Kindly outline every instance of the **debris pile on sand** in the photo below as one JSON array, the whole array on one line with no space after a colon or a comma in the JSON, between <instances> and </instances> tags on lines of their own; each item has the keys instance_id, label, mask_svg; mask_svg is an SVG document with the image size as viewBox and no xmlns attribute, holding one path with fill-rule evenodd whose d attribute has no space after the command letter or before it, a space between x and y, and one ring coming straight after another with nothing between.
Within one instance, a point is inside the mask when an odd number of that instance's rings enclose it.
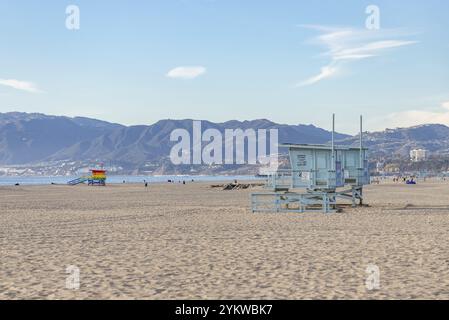
<instances>
[{"instance_id":1,"label":"debris pile on sand","mask_svg":"<svg viewBox=\"0 0 449 320\"><path fill-rule=\"evenodd\" d=\"M257 187L264 186L264 183L227 183L229 184L225 184L211 185L211 188L222 188L222 190L239 190L252 188Z\"/></svg>"}]
</instances>

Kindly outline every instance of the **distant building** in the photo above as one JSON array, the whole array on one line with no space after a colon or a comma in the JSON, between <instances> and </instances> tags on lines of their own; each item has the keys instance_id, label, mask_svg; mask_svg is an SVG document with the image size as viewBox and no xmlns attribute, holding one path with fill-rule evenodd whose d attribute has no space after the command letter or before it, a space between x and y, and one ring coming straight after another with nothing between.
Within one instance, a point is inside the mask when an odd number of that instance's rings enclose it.
<instances>
[{"instance_id":1,"label":"distant building","mask_svg":"<svg viewBox=\"0 0 449 320\"><path fill-rule=\"evenodd\" d=\"M382 174L384 172L384 168L385 164L384 162L378 161L376 164L376 171L378 174Z\"/></svg>"},{"instance_id":2,"label":"distant building","mask_svg":"<svg viewBox=\"0 0 449 320\"><path fill-rule=\"evenodd\" d=\"M411 161L416 162L422 161L426 160L427 152L425 149L412 149L410 152L410 157Z\"/></svg>"}]
</instances>

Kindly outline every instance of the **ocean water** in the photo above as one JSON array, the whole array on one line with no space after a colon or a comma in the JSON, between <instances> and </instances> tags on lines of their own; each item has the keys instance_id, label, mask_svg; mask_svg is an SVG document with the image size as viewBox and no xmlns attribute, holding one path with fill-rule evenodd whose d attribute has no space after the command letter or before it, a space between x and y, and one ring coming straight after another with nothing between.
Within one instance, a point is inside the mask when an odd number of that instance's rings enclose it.
<instances>
[{"instance_id":1,"label":"ocean water","mask_svg":"<svg viewBox=\"0 0 449 320\"><path fill-rule=\"evenodd\" d=\"M176 175L146 176L142 175L137 176L123 175L112 175L107 177L107 184L119 184L124 182L127 183L143 183L145 179L148 183L157 183L166 182L169 180L175 181L176 183L184 181L188 182L195 181L231 181L235 180L240 181L246 181L250 180L259 181L264 180L254 176L247 175L227 176L222 175L212 176L200 175L202 176ZM17 176L19 177L11 176L0 176L0 185L14 185L18 183L21 185L45 185L54 183L55 184L65 184L69 181L77 178L79 176Z\"/></svg>"}]
</instances>

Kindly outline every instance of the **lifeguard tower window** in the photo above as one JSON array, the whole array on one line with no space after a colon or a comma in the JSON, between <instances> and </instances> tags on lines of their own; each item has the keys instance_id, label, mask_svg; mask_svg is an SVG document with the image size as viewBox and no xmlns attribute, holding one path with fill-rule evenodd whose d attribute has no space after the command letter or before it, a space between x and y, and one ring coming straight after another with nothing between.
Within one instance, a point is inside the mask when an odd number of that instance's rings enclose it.
<instances>
[{"instance_id":1,"label":"lifeguard tower window","mask_svg":"<svg viewBox=\"0 0 449 320\"><path fill-rule=\"evenodd\" d=\"M355 166L355 161L354 157L348 157L346 160L346 167L355 167L356 165Z\"/></svg>"},{"instance_id":2,"label":"lifeguard tower window","mask_svg":"<svg viewBox=\"0 0 449 320\"><path fill-rule=\"evenodd\" d=\"M298 160L297 161L299 167L303 167L307 166L307 160L306 155L302 154L298 155L297 156Z\"/></svg>"}]
</instances>

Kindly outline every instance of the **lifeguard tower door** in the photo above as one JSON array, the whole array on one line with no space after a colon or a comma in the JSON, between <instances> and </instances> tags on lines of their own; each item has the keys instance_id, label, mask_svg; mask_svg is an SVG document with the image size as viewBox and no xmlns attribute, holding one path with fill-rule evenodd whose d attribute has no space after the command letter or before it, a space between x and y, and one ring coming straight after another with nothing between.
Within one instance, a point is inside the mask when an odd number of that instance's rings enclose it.
<instances>
[{"instance_id":1,"label":"lifeguard tower door","mask_svg":"<svg viewBox=\"0 0 449 320\"><path fill-rule=\"evenodd\" d=\"M313 173L314 168L313 157L313 150L295 149L290 149L290 160L292 167L292 188L307 188L315 184Z\"/></svg>"},{"instance_id":2,"label":"lifeguard tower door","mask_svg":"<svg viewBox=\"0 0 449 320\"><path fill-rule=\"evenodd\" d=\"M328 150L315 150L316 155L315 160L316 158L315 170L316 174L316 178L315 185L318 186L327 186L328 184L329 174L329 170L331 167L330 162L331 164L331 160L330 158L331 152Z\"/></svg>"}]
</instances>

